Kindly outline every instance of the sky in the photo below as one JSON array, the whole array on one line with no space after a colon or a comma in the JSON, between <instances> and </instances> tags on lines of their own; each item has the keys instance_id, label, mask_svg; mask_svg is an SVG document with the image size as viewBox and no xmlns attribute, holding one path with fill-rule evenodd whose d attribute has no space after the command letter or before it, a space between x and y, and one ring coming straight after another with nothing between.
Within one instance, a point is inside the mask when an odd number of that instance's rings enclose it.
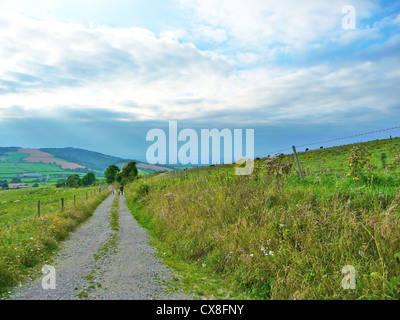
<instances>
[{"instance_id":1,"label":"sky","mask_svg":"<svg viewBox=\"0 0 400 320\"><path fill-rule=\"evenodd\" d=\"M152 144L146 141L146 132L155 128L167 130L169 121L178 121L178 129L255 129L255 155L263 155L292 146L333 139L400 125L400 1L340 0L269 1L265 0L60 0L0 0L0 146L41 147L77 147L131 159L146 160L146 149ZM355 9L355 29L342 27L348 12L342 10L347 4ZM400 135L400 130L358 137L367 140Z\"/></svg>"}]
</instances>

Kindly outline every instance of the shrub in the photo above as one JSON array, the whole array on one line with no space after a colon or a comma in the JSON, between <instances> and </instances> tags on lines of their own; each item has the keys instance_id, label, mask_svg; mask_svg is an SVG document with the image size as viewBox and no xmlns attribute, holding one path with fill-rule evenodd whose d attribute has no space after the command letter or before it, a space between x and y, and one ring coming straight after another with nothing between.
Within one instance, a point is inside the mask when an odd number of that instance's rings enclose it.
<instances>
[{"instance_id":1,"label":"shrub","mask_svg":"<svg viewBox=\"0 0 400 320\"><path fill-rule=\"evenodd\" d=\"M351 153L349 158L350 162L351 175L354 177L358 177L362 175L364 170L364 169L369 161L369 157L371 154L366 146L356 146L352 148Z\"/></svg>"}]
</instances>

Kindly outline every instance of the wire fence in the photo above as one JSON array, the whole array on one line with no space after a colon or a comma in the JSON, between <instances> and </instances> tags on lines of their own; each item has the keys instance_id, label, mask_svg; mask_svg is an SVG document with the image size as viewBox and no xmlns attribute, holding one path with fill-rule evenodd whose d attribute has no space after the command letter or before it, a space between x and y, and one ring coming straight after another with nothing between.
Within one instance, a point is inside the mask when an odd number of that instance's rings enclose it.
<instances>
[{"instance_id":1,"label":"wire fence","mask_svg":"<svg viewBox=\"0 0 400 320\"><path fill-rule=\"evenodd\" d=\"M343 137L335 138L307 143L281 149L255 156L258 161L267 156L272 157L276 156L283 152L290 150L292 152L287 152L285 156L294 161L297 156L301 167L300 170L309 175L314 174L328 173L340 176L346 175L348 172L348 168L345 164L349 158L344 153L337 155L331 155L327 158L313 159L309 155L310 147L317 145L321 145L337 141L342 141L359 137L392 131L399 130L400 126L388 128L368 132L360 133ZM177 177L188 177L188 169L173 171L168 174ZM200 172L204 171L203 167L196 166L198 167L190 169L191 172L197 172L197 176L200 177ZM308 148L306 150L295 154L295 149L306 147ZM217 171L225 165L211 165L216 168ZM341 162L341 166L337 167L331 166L335 163L336 165ZM355 144L361 142L353 142L349 145ZM319 149L326 149L323 145ZM394 139L391 135L390 138L393 142ZM208 167L207 171L211 171Z\"/></svg>"},{"instance_id":2,"label":"wire fence","mask_svg":"<svg viewBox=\"0 0 400 320\"><path fill-rule=\"evenodd\" d=\"M104 185L83 189L74 189L64 192L56 191L55 194L39 196L32 199L31 197L14 197L8 196L8 200L0 202L0 219L9 218L8 216L13 214L18 213L19 218L28 217L35 213L39 219L40 217L47 213L58 212L76 207L82 204L105 191L108 187L105 185ZM23 189L26 190L33 190L31 189Z\"/></svg>"}]
</instances>

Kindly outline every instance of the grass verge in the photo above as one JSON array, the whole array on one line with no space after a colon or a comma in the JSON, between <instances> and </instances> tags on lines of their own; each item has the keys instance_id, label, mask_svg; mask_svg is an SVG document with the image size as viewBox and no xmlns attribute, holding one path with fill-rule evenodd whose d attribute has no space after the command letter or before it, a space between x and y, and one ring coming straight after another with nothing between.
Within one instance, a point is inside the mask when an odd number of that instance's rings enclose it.
<instances>
[{"instance_id":1,"label":"grass verge","mask_svg":"<svg viewBox=\"0 0 400 320\"><path fill-rule=\"evenodd\" d=\"M3 297L14 287L24 281L36 272L38 267L46 261L51 258L58 248L59 242L63 240L81 223L91 216L96 209L103 201L108 196L108 192L102 192L83 202L79 206L66 208L64 211L56 211L47 213L38 219L36 215L25 217L18 222L2 228L0 231L0 293Z\"/></svg>"},{"instance_id":2,"label":"grass verge","mask_svg":"<svg viewBox=\"0 0 400 320\"><path fill-rule=\"evenodd\" d=\"M252 176L236 176L232 166L222 166L189 171L188 175L162 174L140 179L126 188L128 206L140 224L148 229L166 263L183 275L183 284L208 296L260 299L335 299L363 300L378 299L396 300L400 298L400 180L397 170L399 161L395 151L390 158L390 166L382 163L379 169L368 165L368 156L358 152L361 148L337 148L335 154L340 159L331 164L345 169L341 172L319 167L334 150L320 150L301 155L309 158L310 170L304 179L299 178L290 165L291 157L277 157L256 161L256 169ZM345 290L341 285L345 275L341 272L345 266L353 266L356 271L356 289ZM392 141L371 143L375 148L372 160L388 149Z\"/></svg>"}]
</instances>

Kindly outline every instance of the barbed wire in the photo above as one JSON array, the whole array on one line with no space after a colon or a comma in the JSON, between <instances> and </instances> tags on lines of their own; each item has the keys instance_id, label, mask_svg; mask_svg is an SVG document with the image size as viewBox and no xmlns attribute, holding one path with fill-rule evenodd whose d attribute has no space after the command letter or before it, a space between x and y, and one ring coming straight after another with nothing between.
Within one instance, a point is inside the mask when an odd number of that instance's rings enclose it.
<instances>
[{"instance_id":1,"label":"barbed wire","mask_svg":"<svg viewBox=\"0 0 400 320\"><path fill-rule=\"evenodd\" d=\"M400 126L396 126L398 127L395 127L384 129L377 130L365 133L362 133L349 136L332 139L327 140L323 141L316 142L300 145L296 146L296 148L304 147L314 145L326 143L331 142L348 139L366 135L388 131L398 129L400 129Z\"/></svg>"},{"instance_id":2,"label":"barbed wire","mask_svg":"<svg viewBox=\"0 0 400 320\"><path fill-rule=\"evenodd\" d=\"M270 152L263 154L258 155L255 157L262 157L268 155L273 155L277 153L285 151L290 149L291 151L292 147L287 147L289 148L281 149L276 151Z\"/></svg>"},{"instance_id":3,"label":"barbed wire","mask_svg":"<svg viewBox=\"0 0 400 320\"><path fill-rule=\"evenodd\" d=\"M294 147L299 148L310 146L332 142L337 141L349 139L361 136L363 136L377 133L390 131L393 130L400 129L400 126L395 126L397 127L394 127L383 129L373 131L369 132L356 134L344 137L337 138L331 139L316 142L312 142L307 144L298 145ZM292 149L292 147L288 147L288 148L283 149L272 152L267 153L258 155L255 157L262 157L268 155L273 155L277 153Z\"/></svg>"}]
</instances>

